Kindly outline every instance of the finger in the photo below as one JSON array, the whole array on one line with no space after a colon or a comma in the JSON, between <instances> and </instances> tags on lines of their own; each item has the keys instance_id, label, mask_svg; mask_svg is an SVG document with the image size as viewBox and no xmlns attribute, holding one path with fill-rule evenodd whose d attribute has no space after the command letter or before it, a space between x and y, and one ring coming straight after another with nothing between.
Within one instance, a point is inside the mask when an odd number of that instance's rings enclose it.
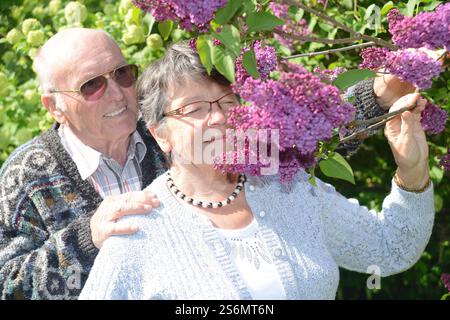
<instances>
[{"instance_id":1,"label":"finger","mask_svg":"<svg viewBox=\"0 0 450 320\"><path fill-rule=\"evenodd\" d=\"M122 194L108 197L108 200L111 202L135 201L144 202L151 202L155 199L157 199L156 195L150 192L146 191L133 191Z\"/></svg>"},{"instance_id":2,"label":"finger","mask_svg":"<svg viewBox=\"0 0 450 320\"><path fill-rule=\"evenodd\" d=\"M118 209L110 211L113 213L110 216L109 222L110 221L114 221L126 215L141 214L145 214L150 212L153 208L153 206L149 204L145 203L135 202L123 202Z\"/></svg>"},{"instance_id":3,"label":"finger","mask_svg":"<svg viewBox=\"0 0 450 320\"><path fill-rule=\"evenodd\" d=\"M108 236L117 235L121 235L132 234L136 233L139 229L138 227L129 223L124 222L120 223L121 222L117 222L115 223L109 223L106 227L106 235Z\"/></svg>"},{"instance_id":4,"label":"finger","mask_svg":"<svg viewBox=\"0 0 450 320\"><path fill-rule=\"evenodd\" d=\"M416 114L421 114L423 110L425 110L426 105L428 101L427 100L423 98L419 98L416 103L417 106L413 109L411 111Z\"/></svg>"}]
</instances>

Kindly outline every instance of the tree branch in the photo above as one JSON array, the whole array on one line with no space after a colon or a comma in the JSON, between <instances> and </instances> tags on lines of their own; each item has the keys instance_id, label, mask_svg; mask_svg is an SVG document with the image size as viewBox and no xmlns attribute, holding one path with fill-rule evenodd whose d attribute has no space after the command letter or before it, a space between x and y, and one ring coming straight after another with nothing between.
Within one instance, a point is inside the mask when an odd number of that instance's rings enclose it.
<instances>
[{"instance_id":1,"label":"tree branch","mask_svg":"<svg viewBox=\"0 0 450 320\"><path fill-rule=\"evenodd\" d=\"M280 30L273 30L273 33L277 34L285 38L288 38L305 42L312 42L330 44L338 44L353 43L363 39L360 37L354 37L339 39L328 39L324 38L307 36L290 34Z\"/></svg>"},{"instance_id":2,"label":"tree branch","mask_svg":"<svg viewBox=\"0 0 450 320\"><path fill-rule=\"evenodd\" d=\"M298 7L311 14L315 15L323 20L329 24L339 28L349 33L354 37L359 39L363 39L367 41L371 41L380 46L386 47L394 51L398 49L397 46L390 43L379 38L362 34L343 24L321 12L305 5L299 0L283 0L286 4Z\"/></svg>"},{"instance_id":3,"label":"tree branch","mask_svg":"<svg viewBox=\"0 0 450 320\"><path fill-rule=\"evenodd\" d=\"M341 139L339 142L342 143L357 138L362 135L366 132L372 130L381 126L395 117L404 112L412 109L416 107L416 103L414 105L406 107L400 109L386 114L381 116L365 120L361 120L355 121L350 124L351 126L355 126L369 124L373 124L366 128L353 133L350 135Z\"/></svg>"},{"instance_id":4,"label":"tree branch","mask_svg":"<svg viewBox=\"0 0 450 320\"><path fill-rule=\"evenodd\" d=\"M282 57L282 59L287 60L296 58L301 57L310 57L323 54L327 54L337 52L346 51L373 45L375 44L372 42L368 42L366 43L358 44L340 48L326 50L300 54L290 56Z\"/></svg>"}]
</instances>

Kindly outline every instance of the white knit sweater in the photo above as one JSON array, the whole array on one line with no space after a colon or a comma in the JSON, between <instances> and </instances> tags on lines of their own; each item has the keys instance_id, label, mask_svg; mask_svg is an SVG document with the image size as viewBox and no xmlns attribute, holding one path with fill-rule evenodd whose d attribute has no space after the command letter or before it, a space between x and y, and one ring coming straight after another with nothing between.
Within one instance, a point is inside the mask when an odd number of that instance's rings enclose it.
<instances>
[{"instance_id":1,"label":"white knit sweater","mask_svg":"<svg viewBox=\"0 0 450 320\"><path fill-rule=\"evenodd\" d=\"M275 177L249 178L245 186L246 198L259 225L265 244L270 251L285 290L288 299L334 299L339 281L338 266L360 272L366 272L369 266L378 266L383 277L407 270L419 259L431 235L434 217L433 190L431 186L421 194L410 193L398 188L392 180L392 190L384 200L381 212L370 211L353 199L346 199L331 186L320 181L315 188L307 182L308 176L303 171L287 193L282 190ZM130 216L125 219L141 227L136 235L112 237L105 241L79 299L252 299L250 293L237 269L226 252L218 234L209 219L179 204L166 187L166 173L154 181L148 188L158 196L162 205L147 215Z\"/></svg>"}]
</instances>

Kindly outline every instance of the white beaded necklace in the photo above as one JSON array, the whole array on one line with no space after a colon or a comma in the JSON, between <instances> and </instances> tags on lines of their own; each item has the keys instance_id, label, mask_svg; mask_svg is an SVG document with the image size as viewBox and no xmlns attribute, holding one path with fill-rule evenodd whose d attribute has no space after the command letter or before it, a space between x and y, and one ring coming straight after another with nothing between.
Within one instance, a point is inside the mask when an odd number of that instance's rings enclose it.
<instances>
[{"instance_id":1,"label":"white beaded necklace","mask_svg":"<svg viewBox=\"0 0 450 320\"><path fill-rule=\"evenodd\" d=\"M243 188L246 181L245 175L239 175L239 179L236 187L234 191L223 201L211 202L196 200L192 198L187 196L178 189L175 185L169 171L167 174L167 184L170 190L179 198L190 204L203 207L204 208L216 208L223 207L229 204L234 200L235 200Z\"/></svg>"}]
</instances>

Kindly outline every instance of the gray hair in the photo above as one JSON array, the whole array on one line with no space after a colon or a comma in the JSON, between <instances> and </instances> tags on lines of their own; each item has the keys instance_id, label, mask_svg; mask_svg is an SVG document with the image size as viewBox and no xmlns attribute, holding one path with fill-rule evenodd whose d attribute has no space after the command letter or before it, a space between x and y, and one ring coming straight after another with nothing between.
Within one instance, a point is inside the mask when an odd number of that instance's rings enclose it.
<instances>
[{"instance_id":1,"label":"gray hair","mask_svg":"<svg viewBox=\"0 0 450 320\"><path fill-rule=\"evenodd\" d=\"M142 116L148 127L160 127L164 125L164 115L165 109L170 102L168 96L169 90L184 83L189 79L208 79L224 86L231 84L220 74L214 69L209 76L200 60L197 51L192 49L187 41L183 41L170 46L163 57L149 66L139 78L137 85L137 92L140 111Z\"/></svg>"}]
</instances>

